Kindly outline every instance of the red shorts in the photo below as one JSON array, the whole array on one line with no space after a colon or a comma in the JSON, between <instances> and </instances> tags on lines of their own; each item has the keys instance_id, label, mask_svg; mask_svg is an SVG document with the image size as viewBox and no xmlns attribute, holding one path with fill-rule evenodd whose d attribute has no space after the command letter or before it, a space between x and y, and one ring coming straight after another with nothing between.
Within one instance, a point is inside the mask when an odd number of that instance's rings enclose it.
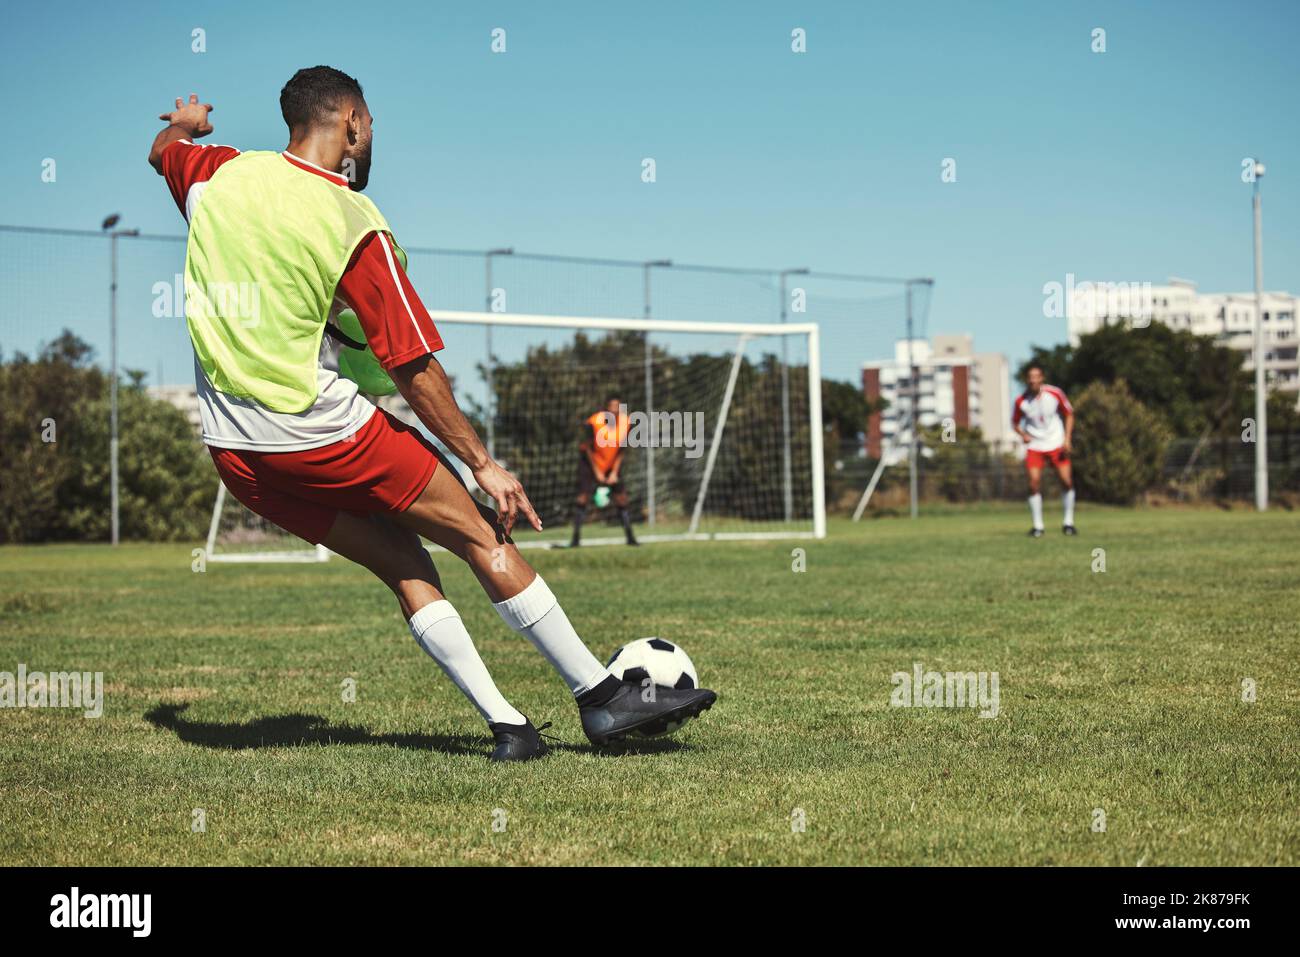
<instances>
[{"instance_id":1,"label":"red shorts","mask_svg":"<svg viewBox=\"0 0 1300 957\"><path fill-rule=\"evenodd\" d=\"M1049 463L1056 468L1069 463L1070 459L1069 453L1062 446L1047 452L1027 450L1025 464L1027 468L1042 468Z\"/></svg>"},{"instance_id":2,"label":"red shorts","mask_svg":"<svg viewBox=\"0 0 1300 957\"><path fill-rule=\"evenodd\" d=\"M218 472L227 489L250 510L314 545L323 542L339 513L403 512L419 497L437 468L438 459L431 444L419 432L378 408L365 425L349 438L310 450L271 453L208 447Z\"/></svg>"}]
</instances>

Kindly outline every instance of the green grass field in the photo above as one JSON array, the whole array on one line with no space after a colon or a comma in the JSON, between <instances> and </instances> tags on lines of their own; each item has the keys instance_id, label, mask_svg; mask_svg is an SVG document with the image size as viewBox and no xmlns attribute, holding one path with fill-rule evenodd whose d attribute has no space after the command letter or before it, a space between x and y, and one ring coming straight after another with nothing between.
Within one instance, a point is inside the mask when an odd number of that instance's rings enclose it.
<instances>
[{"instance_id":1,"label":"green grass field","mask_svg":"<svg viewBox=\"0 0 1300 957\"><path fill-rule=\"evenodd\" d=\"M440 555L444 581L502 688L517 706L569 743L530 765L491 766L480 720L410 637L387 591L344 560L306 566L215 565L193 574L189 546L61 546L0 549L0 669L104 671L105 715L96 721L71 710L0 709L0 864L848 864L1263 865L1300 863L1299 515L1204 511L1105 511L1081 507L1079 539L1026 540L1021 509L833 524L828 540L807 543L807 572L791 572L793 542L686 544L529 553L600 657L630 638L656 634L684 644L720 703L673 740L608 754L588 748L564 686L527 642L507 631L463 567ZM1000 715L986 720L970 709L890 708L891 673L926 669L999 672ZM1244 678L1256 681L1257 701L1242 702ZM206 832L191 831L193 809L205 810ZM1096 547L1105 548L1106 573L1092 571ZM342 701L347 677L356 679L356 703ZM1092 831L1096 807L1106 813L1105 833ZM791 827L801 808L807 829Z\"/></svg>"}]
</instances>

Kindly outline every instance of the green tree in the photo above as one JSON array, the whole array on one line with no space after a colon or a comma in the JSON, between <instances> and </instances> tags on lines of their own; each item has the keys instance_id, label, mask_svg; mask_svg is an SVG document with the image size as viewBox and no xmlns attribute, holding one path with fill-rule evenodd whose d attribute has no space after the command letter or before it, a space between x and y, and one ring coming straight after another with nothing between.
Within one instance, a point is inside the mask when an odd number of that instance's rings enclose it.
<instances>
[{"instance_id":1,"label":"green tree","mask_svg":"<svg viewBox=\"0 0 1300 957\"><path fill-rule=\"evenodd\" d=\"M1253 392L1248 374L1242 370L1243 355L1216 343L1213 339L1155 323L1143 329L1111 325L1081 337L1078 346L1033 347L1031 359L1018 370L1021 380L1029 364L1040 364L1048 381L1064 389L1071 396L1095 382L1112 383L1122 379L1139 402L1164 419L1175 435L1194 438L1203 434L1226 435L1238 425L1242 416L1250 414Z\"/></svg>"},{"instance_id":2,"label":"green tree","mask_svg":"<svg viewBox=\"0 0 1300 957\"><path fill-rule=\"evenodd\" d=\"M35 361L21 355L0 365L0 448L0 541L103 540L110 534L109 445L110 421L108 377L92 364L92 349L68 331L41 349ZM137 377L119 387L120 534L129 539L196 539L202 536L217 481L209 457L182 412L147 395Z\"/></svg>"},{"instance_id":3,"label":"green tree","mask_svg":"<svg viewBox=\"0 0 1300 957\"><path fill-rule=\"evenodd\" d=\"M1077 422L1072 456L1076 483L1085 499L1116 504L1132 504L1142 494L1160 481L1167 448L1173 435L1161 417L1138 400L1124 379L1113 382L1095 382L1080 391L1074 401Z\"/></svg>"},{"instance_id":4,"label":"green tree","mask_svg":"<svg viewBox=\"0 0 1300 957\"><path fill-rule=\"evenodd\" d=\"M921 458L920 467L927 481L927 490L932 494L937 493L950 502L979 501L992 492L984 487L992 471L993 455L979 428L954 428L949 434L942 425L921 429L920 435L924 446L929 452Z\"/></svg>"}]
</instances>

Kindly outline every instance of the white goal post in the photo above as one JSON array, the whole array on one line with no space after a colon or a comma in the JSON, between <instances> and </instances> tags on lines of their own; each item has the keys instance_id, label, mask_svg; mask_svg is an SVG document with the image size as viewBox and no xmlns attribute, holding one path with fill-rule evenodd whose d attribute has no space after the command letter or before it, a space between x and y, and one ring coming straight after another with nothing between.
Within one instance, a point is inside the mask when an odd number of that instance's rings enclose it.
<instances>
[{"instance_id":1,"label":"white goal post","mask_svg":"<svg viewBox=\"0 0 1300 957\"><path fill-rule=\"evenodd\" d=\"M480 422L491 454L519 476L548 530L540 536L528 530L515 536L519 547L553 547L567 540L573 509L579 427L612 393L624 398L631 417L662 425L664 421L701 425L688 448L658 440L638 447L631 432L622 473L639 541L824 538L826 531L819 325L812 323L741 323L438 310L429 310L448 348L438 355L455 381L458 399ZM207 556L216 561L324 561L330 553L287 536L248 511L220 488L209 528ZM622 544L623 536L606 508L585 520L582 545Z\"/></svg>"},{"instance_id":2,"label":"white goal post","mask_svg":"<svg viewBox=\"0 0 1300 957\"><path fill-rule=\"evenodd\" d=\"M225 562L326 562L331 554L324 545L313 546L284 532L249 511L228 495L226 487L218 480L217 493L205 546L205 556L208 561ZM240 522L236 529L229 528L229 521L232 515ZM222 524L224 519L227 523L224 539Z\"/></svg>"}]
</instances>

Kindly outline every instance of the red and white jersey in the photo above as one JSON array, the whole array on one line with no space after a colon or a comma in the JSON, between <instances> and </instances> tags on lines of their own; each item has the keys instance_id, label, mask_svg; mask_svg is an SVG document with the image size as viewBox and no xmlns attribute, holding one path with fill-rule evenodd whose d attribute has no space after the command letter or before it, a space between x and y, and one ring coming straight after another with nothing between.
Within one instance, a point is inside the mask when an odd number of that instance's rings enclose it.
<instances>
[{"instance_id":1,"label":"red and white jersey","mask_svg":"<svg viewBox=\"0 0 1300 957\"><path fill-rule=\"evenodd\" d=\"M1039 452L1051 452L1063 447L1065 439L1064 417L1073 414L1072 406L1062 389L1044 383L1035 396L1026 391L1015 399L1012 421L1013 426L1024 430L1030 437L1030 441L1026 446L1027 450Z\"/></svg>"},{"instance_id":2,"label":"red and white jersey","mask_svg":"<svg viewBox=\"0 0 1300 957\"><path fill-rule=\"evenodd\" d=\"M317 398L311 407L300 413L276 413L251 400L221 393L212 386L195 358L195 375L204 443L214 447L266 451L299 451L323 446L349 437L366 424L376 409L350 380L338 376L338 345L328 335L322 338L317 373ZM356 312L371 347L385 370L444 348L439 333L393 252L391 239L377 231L361 241L338 284L330 316L349 306ZM170 144L162 153L162 172L175 202L188 223L208 183L221 165L240 154L233 147L197 144L181 139ZM346 178L285 152L282 157L306 175L323 176L344 189L350 188Z\"/></svg>"}]
</instances>

